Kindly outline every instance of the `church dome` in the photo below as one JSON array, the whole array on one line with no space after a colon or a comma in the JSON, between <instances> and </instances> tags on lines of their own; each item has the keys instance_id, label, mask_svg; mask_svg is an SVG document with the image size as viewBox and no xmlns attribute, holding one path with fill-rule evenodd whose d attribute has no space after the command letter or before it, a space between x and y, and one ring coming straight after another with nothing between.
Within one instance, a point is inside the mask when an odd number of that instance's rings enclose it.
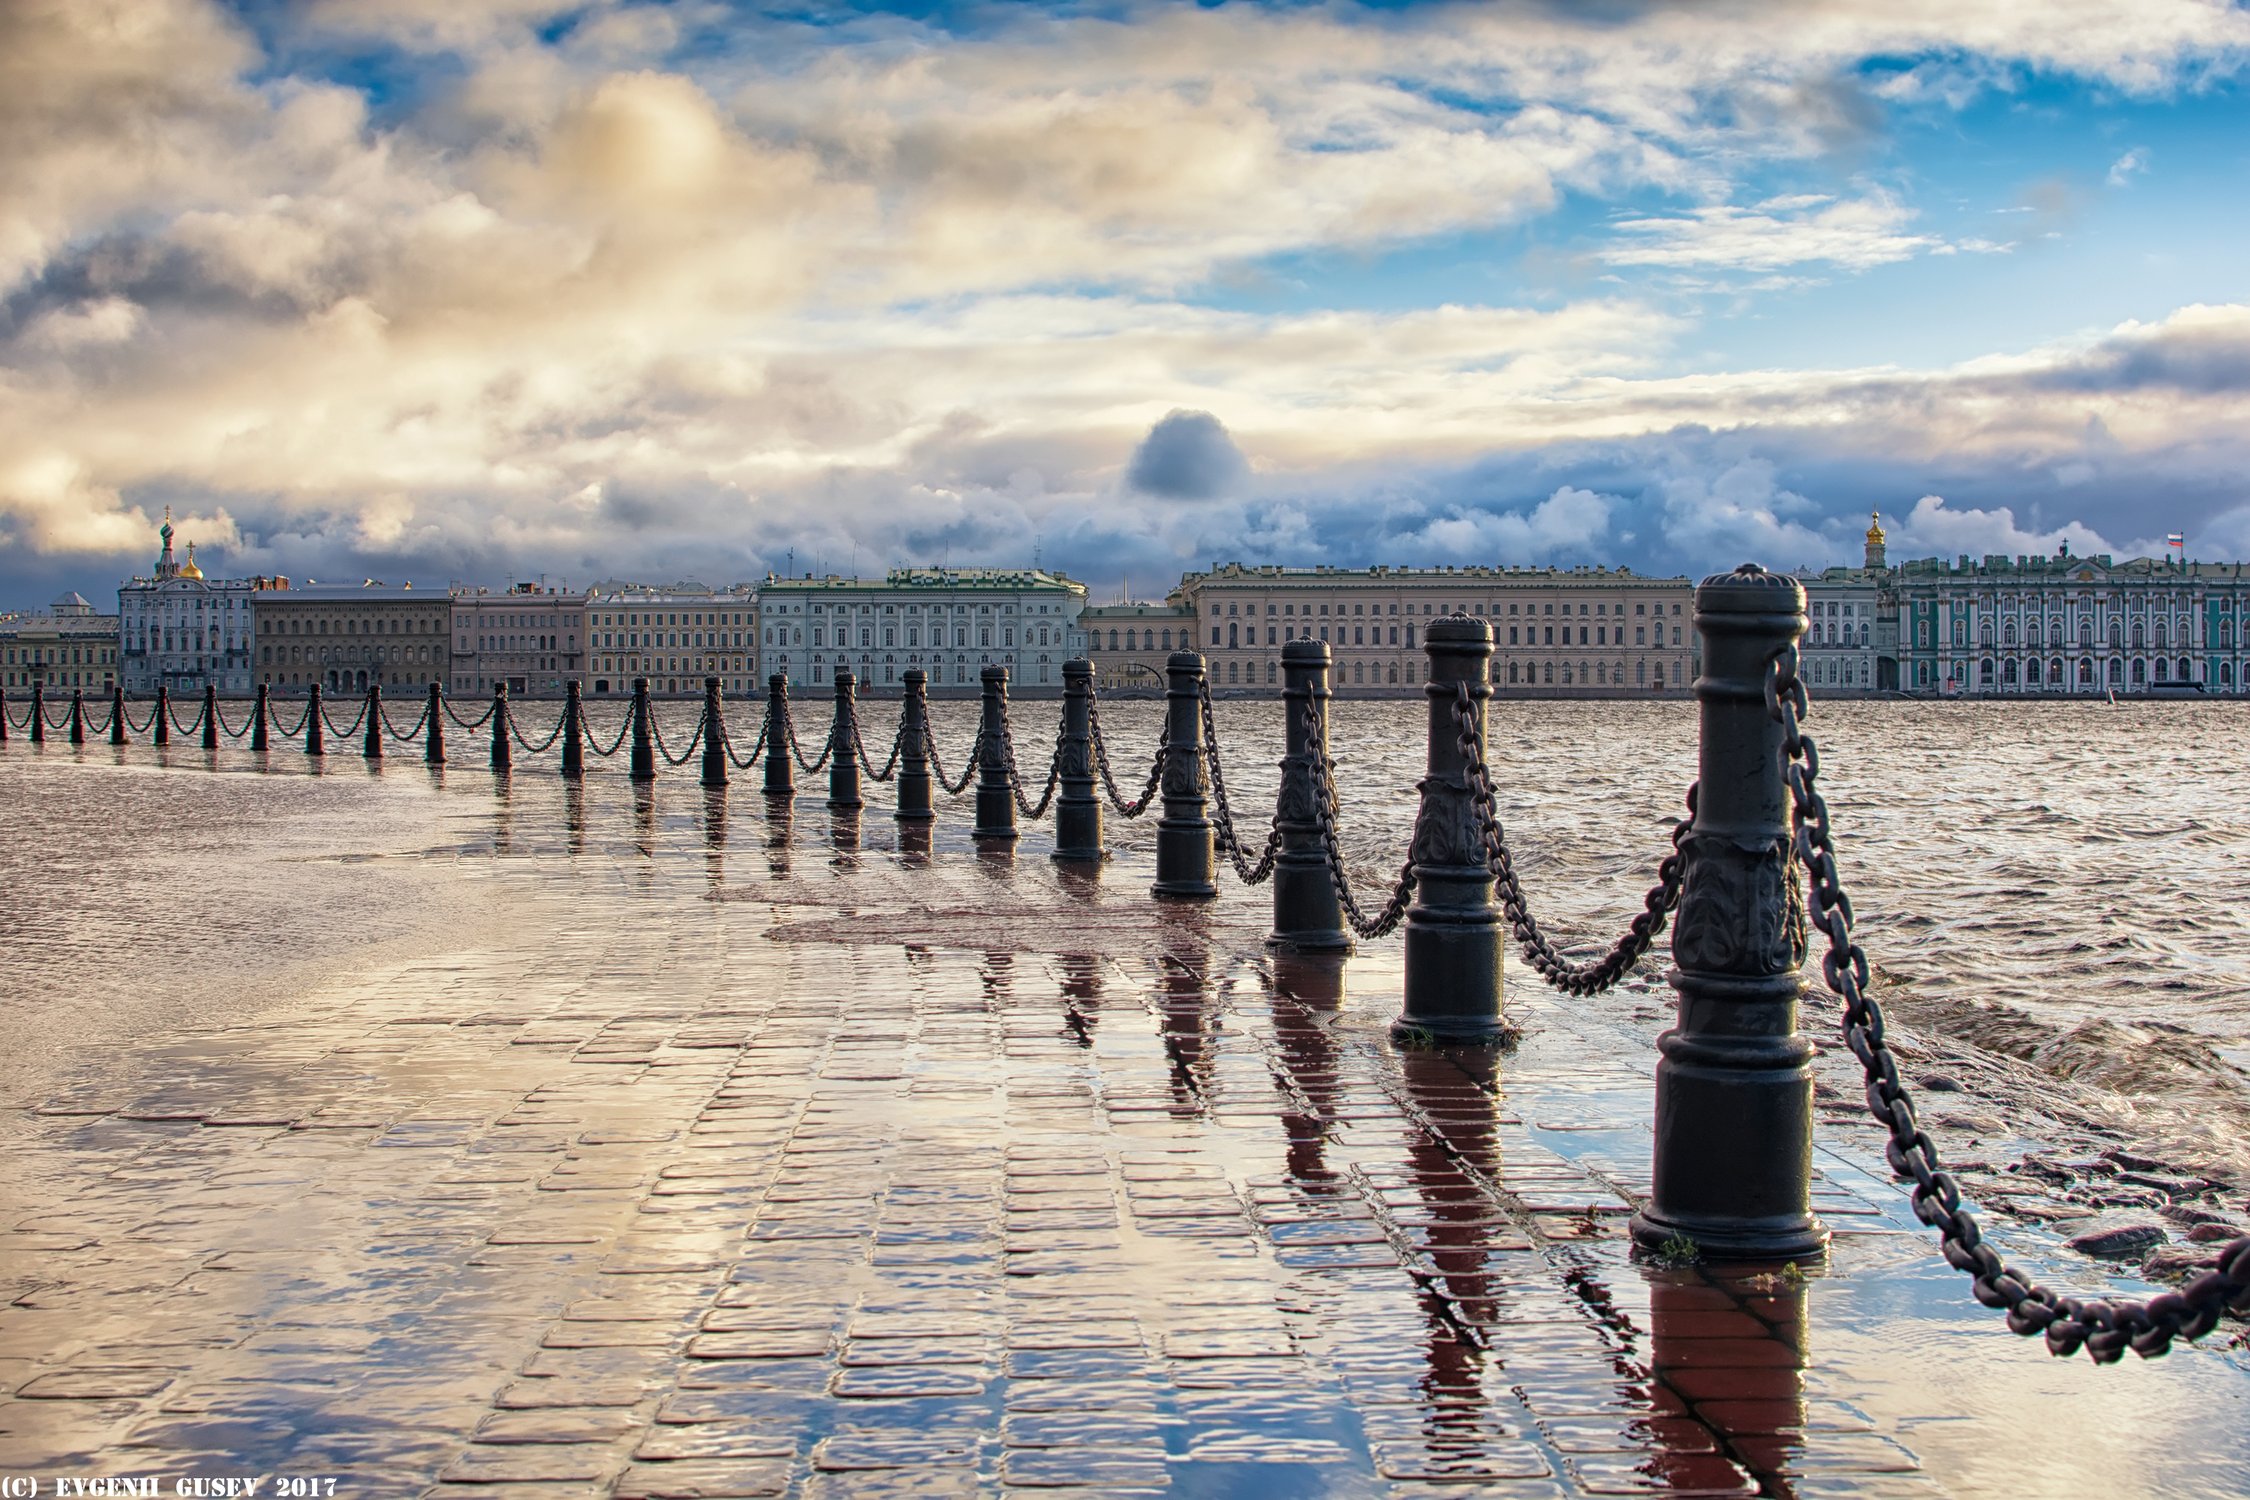
<instances>
[{"instance_id":1,"label":"church dome","mask_svg":"<svg viewBox=\"0 0 2250 1500\"><path fill-rule=\"evenodd\" d=\"M180 567L178 576L186 579L201 580L205 576L194 560L194 544L190 542L187 548L185 561Z\"/></svg>"}]
</instances>

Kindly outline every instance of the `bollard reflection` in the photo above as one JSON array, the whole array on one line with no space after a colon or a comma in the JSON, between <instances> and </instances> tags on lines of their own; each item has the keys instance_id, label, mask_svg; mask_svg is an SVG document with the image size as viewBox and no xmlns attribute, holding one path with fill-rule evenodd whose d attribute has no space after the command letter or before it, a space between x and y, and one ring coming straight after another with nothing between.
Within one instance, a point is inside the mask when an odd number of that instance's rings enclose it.
<instances>
[{"instance_id":1,"label":"bollard reflection","mask_svg":"<svg viewBox=\"0 0 2250 1500\"><path fill-rule=\"evenodd\" d=\"M512 853L514 848L514 827L516 811L511 780L503 774L493 777L492 820L493 831L492 842L493 851L497 856ZM314 774L321 774L319 763L315 762L310 764Z\"/></svg>"},{"instance_id":2,"label":"bollard reflection","mask_svg":"<svg viewBox=\"0 0 2250 1500\"><path fill-rule=\"evenodd\" d=\"M706 877L709 886L714 893L724 885L724 855L727 838L727 790L724 781L714 785L706 785L703 790L702 820L704 836Z\"/></svg>"},{"instance_id":3,"label":"bollard reflection","mask_svg":"<svg viewBox=\"0 0 2250 1500\"><path fill-rule=\"evenodd\" d=\"M1103 992L1102 975L1103 960L1096 954L1061 954L1057 960L1061 972L1060 986L1064 1007L1064 1027L1073 1040L1083 1047L1092 1047L1094 1029L1098 1023Z\"/></svg>"},{"instance_id":4,"label":"bollard reflection","mask_svg":"<svg viewBox=\"0 0 2250 1500\"><path fill-rule=\"evenodd\" d=\"M582 782L565 783L563 803L567 851L574 856L584 853L586 825L586 801ZM442 783L442 766L432 765L429 769L433 781Z\"/></svg>"},{"instance_id":5,"label":"bollard reflection","mask_svg":"<svg viewBox=\"0 0 2250 1500\"><path fill-rule=\"evenodd\" d=\"M1216 997L1209 979L1211 947L1201 907L1168 907L1164 936L1156 994L1163 1043L1170 1066L1170 1086L1175 1114L1186 1117L1202 1114L1209 1096L1215 1060L1210 1042Z\"/></svg>"},{"instance_id":6,"label":"bollard reflection","mask_svg":"<svg viewBox=\"0 0 2250 1500\"><path fill-rule=\"evenodd\" d=\"M1424 1295L1421 1391L1428 1404L1430 1431L1451 1452L1474 1451L1479 1444L1508 1442L1512 1435L1483 1395L1489 1354L1469 1328L1496 1322L1509 1295L1503 1260L1524 1246L1483 1186L1503 1176L1496 1103L1497 1047L1411 1048L1400 1054L1402 1082L1416 1117L1407 1145L1407 1179L1417 1199L1413 1217L1416 1247L1436 1274Z\"/></svg>"},{"instance_id":7,"label":"bollard reflection","mask_svg":"<svg viewBox=\"0 0 2250 1500\"><path fill-rule=\"evenodd\" d=\"M830 844L839 857L831 863L841 867L855 867L860 863L857 857L862 847L862 825L861 814L857 809L837 808L830 815Z\"/></svg>"},{"instance_id":8,"label":"bollard reflection","mask_svg":"<svg viewBox=\"0 0 2250 1500\"><path fill-rule=\"evenodd\" d=\"M634 830L634 848L645 859L653 859L656 849L655 794L653 784L647 781L632 782L632 811Z\"/></svg>"},{"instance_id":9,"label":"bollard reflection","mask_svg":"<svg viewBox=\"0 0 2250 1500\"><path fill-rule=\"evenodd\" d=\"M933 824L928 821L909 821L898 824L898 851L904 858L903 862L915 866L927 864L933 848Z\"/></svg>"},{"instance_id":10,"label":"bollard reflection","mask_svg":"<svg viewBox=\"0 0 2250 1500\"><path fill-rule=\"evenodd\" d=\"M794 799L792 794L768 792L765 796L766 844L769 872L776 876L787 876L791 871L790 848L794 825Z\"/></svg>"},{"instance_id":11,"label":"bollard reflection","mask_svg":"<svg viewBox=\"0 0 2250 1500\"><path fill-rule=\"evenodd\" d=\"M1674 1490L1741 1483L1736 1462L1762 1484L1765 1495L1787 1497L1796 1492L1787 1475L1799 1467L1805 1423L1806 1282L1781 1263L1765 1266L1731 1266L1702 1273L1652 1273L1652 1361L1656 1380L1678 1397L1696 1419L1693 1424L1650 1421L1653 1450L1646 1472Z\"/></svg>"},{"instance_id":12,"label":"bollard reflection","mask_svg":"<svg viewBox=\"0 0 2250 1500\"><path fill-rule=\"evenodd\" d=\"M1339 1085L1337 1052L1332 1027L1343 1003L1345 955L1279 952L1274 955L1272 1012L1277 1051L1295 1097L1303 1103L1283 1111L1288 1173L1297 1183L1326 1185L1338 1176L1326 1160L1328 1133L1334 1123Z\"/></svg>"}]
</instances>

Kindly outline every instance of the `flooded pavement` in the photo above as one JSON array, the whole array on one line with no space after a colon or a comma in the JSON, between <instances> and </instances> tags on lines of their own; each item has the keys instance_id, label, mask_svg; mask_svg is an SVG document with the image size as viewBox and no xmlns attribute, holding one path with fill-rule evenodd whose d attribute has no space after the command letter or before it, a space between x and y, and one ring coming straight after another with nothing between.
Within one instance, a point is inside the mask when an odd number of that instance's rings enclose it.
<instances>
[{"instance_id":1,"label":"flooded pavement","mask_svg":"<svg viewBox=\"0 0 2250 1500\"><path fill-rule=\"evenodd\" d=\"M1118 856L1091 876L1055 868L1041 827L1008 859L969 848L965 805L944 804L933 846L902 845L879 788L861 820L668 778L636 789L606 764L569 789L539 760L511 776L393 761L10 744L0 754L10 979L0 992L8 1162L0 1221L0 1476L276 1476L366 1495L953 1495L1053 1489L1099 1495L2205 1495L2237 1493L2250 1469L2250 1359L2216 1346L2108 1369L2055 1360L2005 1332L1910 1222L1838 1055L1825 1060L1817 1203L1838 1241L1812 1274L1636 1264L1622 1230L1647 1173L1650 1075L1669 992L1649 974L1602 1001L1569 1001L1511 966L1515 1052L1400 1053L1385 1038L1399 989L1395 940L1330 969L1265 954L1263 896L1231 882L1208 908L1152 903L1148 825L1111 825ZM2217 705L2113 730L1953 705L1824 707L1846 874L1919 1072L1951 1084L1928 1107L2011 1256L2072 1287L2143 1289L2131 1269L2064 1249L2083 1225L2165 1209L2241 1217L2223 1126L2248 943L2210 868L2238 854L2241 789L2196 771L2242 722ZM1693 715L1668 706L1500 704L1493 733L1521 868L1551 927L1606 937L1639 902L1691 760ZM1395 864L1416 769L1404 706L1342 704L1335 736L1354 862ZM2096 1022L2209 1050L2208 1080L2102 1074L2019 1037L2088 1038ZM1245 807L1271 799L1270 707L1220 704L1230 784ZM1149 706L1111 704L1103 719L1119 746L1154 743ZM971 705L939 705L940 738L957 764ZM1047 705L1023 705L1019 743L1042 743Z\"/></svg>"}]
</instances>

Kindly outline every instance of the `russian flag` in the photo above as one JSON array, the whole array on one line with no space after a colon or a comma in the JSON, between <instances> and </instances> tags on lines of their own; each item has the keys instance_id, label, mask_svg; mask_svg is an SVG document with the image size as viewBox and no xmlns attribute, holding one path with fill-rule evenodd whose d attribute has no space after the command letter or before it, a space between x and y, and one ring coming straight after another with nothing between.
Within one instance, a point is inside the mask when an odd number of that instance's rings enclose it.
<instances>
[{"instance_id":1,"label":"russian flag","mask_svg":"<svg viewBox=\"0 0 2250 1500\"><path fill-rule=\"evenodd\" d=\"M2184 549L2184 533L2178 532L2172 532L2167 535L2167 545L2174 549Z\"/></svg>"}]
</instances>

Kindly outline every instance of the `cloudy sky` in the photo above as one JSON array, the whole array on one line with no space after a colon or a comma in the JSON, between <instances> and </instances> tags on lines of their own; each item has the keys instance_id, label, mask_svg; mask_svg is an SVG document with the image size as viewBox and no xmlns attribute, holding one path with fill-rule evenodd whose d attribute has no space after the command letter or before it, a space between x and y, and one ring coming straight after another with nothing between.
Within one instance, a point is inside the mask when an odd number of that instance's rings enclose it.
<instances>
[{"instance_id":1,"label":"cloudy sky","mask_svg":"<svg viewBox=\"0 0 2250 1500\"><path fill-rule=\"evenodd\" d=\"M445 580L752 579L766 571L1031 561L1145 597L1212 560L1349 563L1610 562L1663 572L1853 560L1870 507L1884 511L1894 554L2155 549L2177 528L2200 557L2250 558L2250 11L2215 0L1703 0L1699 3L756 5L449 0L0 0L0 605L40 602L63 586L100 598L150 562L166 505L211 573Z\"/></svg>"}]
</instances>

